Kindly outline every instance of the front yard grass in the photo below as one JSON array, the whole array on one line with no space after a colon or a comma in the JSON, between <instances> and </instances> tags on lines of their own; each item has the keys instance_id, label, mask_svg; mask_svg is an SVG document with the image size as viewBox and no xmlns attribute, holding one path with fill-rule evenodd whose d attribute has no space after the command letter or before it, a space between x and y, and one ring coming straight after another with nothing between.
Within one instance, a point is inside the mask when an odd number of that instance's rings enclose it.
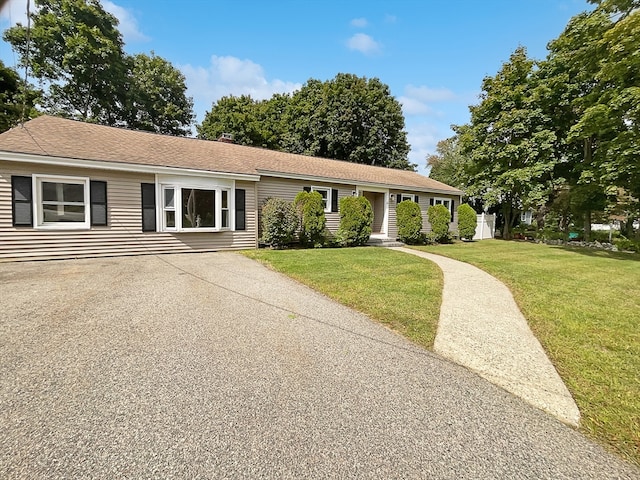
<instances>
[{"instance_id":1,"label":"front yard grass","mask_svg":"<svg viewBox=\"0 0 640 480\"><path fill-rule=\"evenodd\" d=\"M619 454L640 465L640 256L584 249L573 249L520 242L490 240L478 242L416 248L473 264L502 280L511 290L524 315L574 397L582 414L581 427L589 436L609 445Z\"/></svg>"},{"instance_id":2,"label":"front yard grass","mask_svg":"<svg viewBox=\"0 0 640 480\"><path fill-rule=\"evenodd\" d=\"M438 267L431 262L409 255L381 248L361 247L360 248L301 250L257 250L243 252L249 257L257 260L323 293L334 300L357 310L384 324L422 346L432 348L435 337L440 308L442 291L442 274Z\"/></svg>"}]
</instances>

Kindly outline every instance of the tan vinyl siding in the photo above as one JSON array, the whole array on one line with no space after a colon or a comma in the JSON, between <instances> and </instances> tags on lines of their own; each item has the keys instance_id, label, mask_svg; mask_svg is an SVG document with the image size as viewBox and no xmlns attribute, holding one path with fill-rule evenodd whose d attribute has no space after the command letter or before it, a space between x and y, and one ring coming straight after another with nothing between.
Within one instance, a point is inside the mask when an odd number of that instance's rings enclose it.
<instances>
[{"instance_id":1,"label":"tan vinyl siding","mask_svg":"<svg viewBox=\"0 0 640 480\"><path fill-rule=\"evenodd\" d=\"M460 197L454 196L406 190L392 190L391 192L397 199L400 194L411 194L418 195L418 202L421 211L423 223L422 231L428 234L431 230L431 226L428 220L428 209L430 206L430 198L439 198L450 199L454 201L454 220L449 225L449 231L457 235L457 211L460 201ZM396 211L397 201L390 202L389 217L389 229L388 238L397 238L397 224Z\"/></svg>"},{"instance_id":2,"label":"tan vinyl siding","mask_svg":"<svg viewBox=\"0 0 640 480\"><path fill-rule=\"evenodd\" d=\"M324 187L338 190L338 201L345 196L351 196L352 191L355 190L355 186L330 184L331 183L314 182L303 180L284 179L280 178L263 176L258 184L258 204L260 208L267 199L271 197L280 198L292 202L297 194L302 191L306 187ZM332 233L338 230L340 218L338 213L325 213L327 227Z\"/></svg>"},{"instance_id":3,"label":"tan vinyl siding","mask_svg":"<svg viewBox=\"0 0 640 480\"><path fill-rule=\"evenodd\" d=\"M193 233L178 233L142 232L141 207L141 183L154 183L154 176L150 174L129 173L75 168L65 168L42 165L0 162L0 261L126 255L210 251L229 249L256 248L256 203L254 182L237 182L236 187L246 189L246 230L233 232ZM93 227L89 230L62 231L40 230L28 227L13 227L11 208L11 175L30 176L34 174L55 175L86 177L107 182L108 225L104 227Z\"/></svg>"}]
</instances>

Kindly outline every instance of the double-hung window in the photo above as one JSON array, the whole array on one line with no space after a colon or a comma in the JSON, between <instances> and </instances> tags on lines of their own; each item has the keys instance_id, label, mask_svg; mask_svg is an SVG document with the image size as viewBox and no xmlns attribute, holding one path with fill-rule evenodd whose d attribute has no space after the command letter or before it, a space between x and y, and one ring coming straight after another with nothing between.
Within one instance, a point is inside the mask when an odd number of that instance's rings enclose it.
<instances>
[{"instance_id":1,"label":"double-hung window","mask_svg":"<svg viewBox=\"0 0 640 480\"><path fill-rule=\"evenodd\" d=\"M325 212L331 212L331 189L329 188L312 186L311 191L319 192L322 197L323 205Z\"/></svg>"},{"instance_id":2,"label":"double-hung window","mask_svg":"<svg viewBox=\"0 0 640 480\"><path fill-rule=\"evenodd\" d=\"M90 207L89 188L90 182L88 178L76 177L48 176L35 176L35 193L34 197L36 209L36 226L40 228L61 229L90 229Z\"/></svg>"},{"instance_id":3,"label":"double-hung window","mask_svg":"<svg viewBox=\"0 0 640 480\"><path fill-rule=\"evenodd\" d=\"M162 185L162 229L166 231L217 231L231 228L230 219L230 198L230 188L217 187L213 188L182 185Z\"/></svg>"},{"instance_id":4,"label":"double-hung window","mask_svg":"<svg viewBox=\"0 0 640 480\"><path fill-rule=\"evenodd\" d=\"M449 210L451 210L451 199L435 198L434 199L434 205L443 205Z\"/></svg>"},{"instance_id":5,"label":"double-hung window","mask_svg":"<svg viewBox=\"0 0 640 480\"><path fill-rule=\"evenodd\" d=\"M413 194L406 193L403 193L399 194L399 199L398 203L400 203L403 201L412 201L417 203L418 201L418 196Z\"/></svg>"}]
</instances>

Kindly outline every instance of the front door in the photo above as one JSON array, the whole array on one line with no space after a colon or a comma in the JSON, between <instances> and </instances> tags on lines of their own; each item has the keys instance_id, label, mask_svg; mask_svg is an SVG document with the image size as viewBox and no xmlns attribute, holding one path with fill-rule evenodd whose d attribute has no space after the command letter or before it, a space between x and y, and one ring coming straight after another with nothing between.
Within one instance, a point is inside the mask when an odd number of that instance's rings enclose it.
<instances>
[{"instance_id":1,"label":"front door","mask_svg":"<svg viewBox=\"0 0 640 480\"><path fill-rule=\"evenodd\" d=\"M362 194L370 203L372 207L374 217L372 227L372 235L381 235L386 234L385 227L385 198L386 194L381 192L363 191Z\"/></svg>"}]
</instances>

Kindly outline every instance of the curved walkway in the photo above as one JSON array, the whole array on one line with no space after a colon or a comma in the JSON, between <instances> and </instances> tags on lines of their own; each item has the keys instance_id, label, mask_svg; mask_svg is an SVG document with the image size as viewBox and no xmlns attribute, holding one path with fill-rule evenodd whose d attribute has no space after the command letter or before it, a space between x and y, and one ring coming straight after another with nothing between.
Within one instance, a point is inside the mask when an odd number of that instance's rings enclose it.
<instances>
[{"instance_id":1,"label":"curved walkway","mask_svg":"<svg viewBox=\"0 0 640 480\"><path fill-rule=\"evenodd\" d=\"M426 258L434 262L442 269L444 276L443 296L439 324L434 346L436 352L476 372L483 377L570 425L577 426L581 415L572 397L525 320L508 288L494 277L471 265L445 257L403 247L395 247L391 249Z\"/></svg>"}]
</instances>

